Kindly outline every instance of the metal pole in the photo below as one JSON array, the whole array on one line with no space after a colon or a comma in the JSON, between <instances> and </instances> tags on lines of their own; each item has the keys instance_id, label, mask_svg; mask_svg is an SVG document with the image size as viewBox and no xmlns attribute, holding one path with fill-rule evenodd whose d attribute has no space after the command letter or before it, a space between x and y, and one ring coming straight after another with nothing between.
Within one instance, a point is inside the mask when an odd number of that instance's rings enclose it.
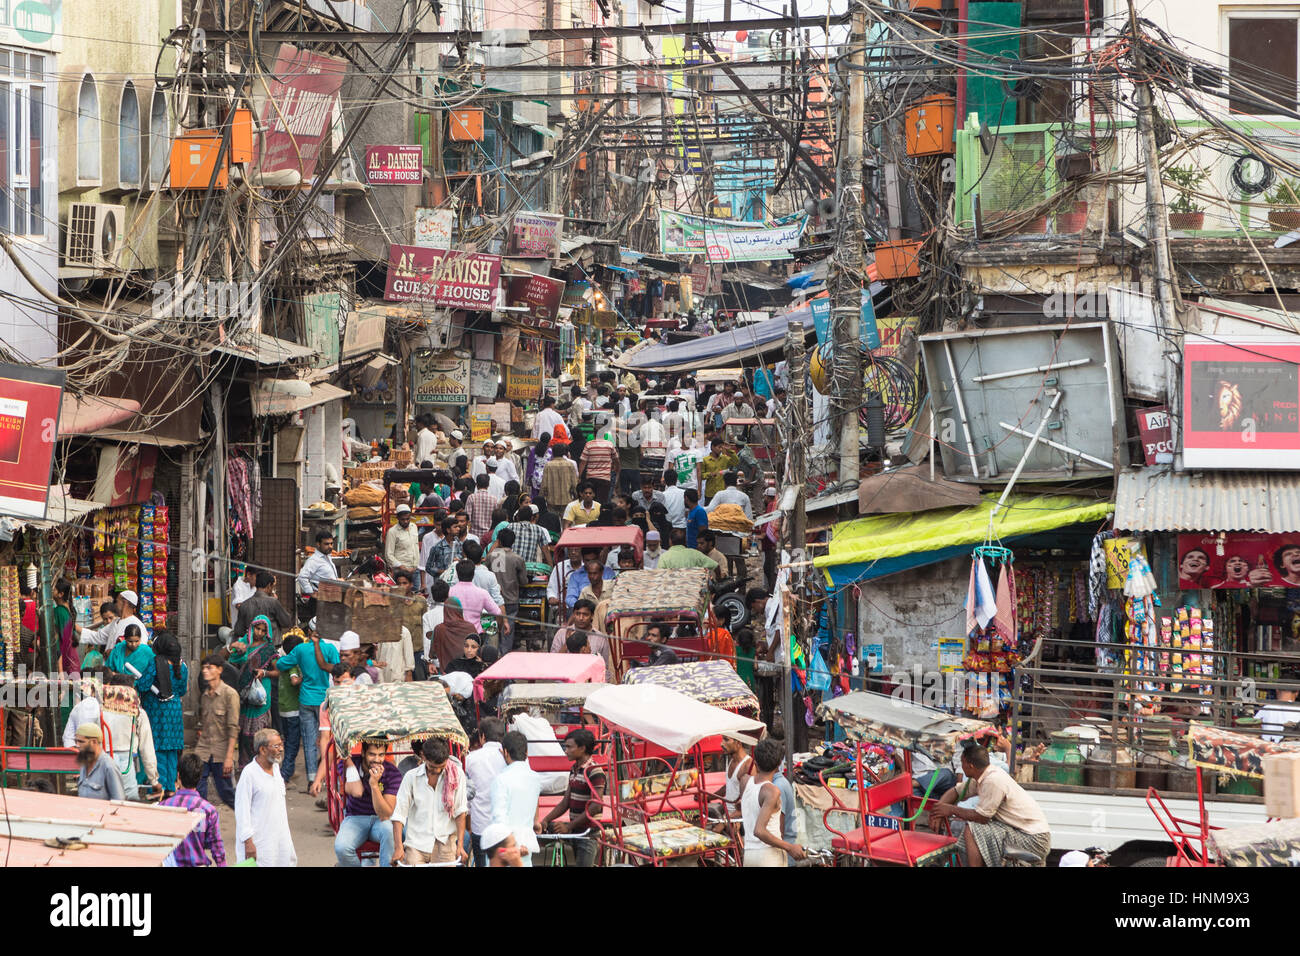
<instances>
[{"instance_id":1,"label":"metal pole","mask_svg":"<svg viewBox=\"0 0 1300 956\"><path fill-rule=\"evenodd\" d=\"M787 489L793 486L796 495L785 528L785 536L792 563L800 565L789 572L795 582L802 581L804 557L806 550L806 504L805 497L807 462L806 451L810 436L806 386L806 358L803 327L793 324L788 327L786 345L789 404L785 414L788 422L786 440L788 455ZM783 715L785 721L786 775L791 778L793 770L793 739L794 697L791 679L790 634L784 633L781 654L783 689L781 693ZM792 613L785 616L792 626L797 626L798 616Z\"/></svg>"}]
</instances>

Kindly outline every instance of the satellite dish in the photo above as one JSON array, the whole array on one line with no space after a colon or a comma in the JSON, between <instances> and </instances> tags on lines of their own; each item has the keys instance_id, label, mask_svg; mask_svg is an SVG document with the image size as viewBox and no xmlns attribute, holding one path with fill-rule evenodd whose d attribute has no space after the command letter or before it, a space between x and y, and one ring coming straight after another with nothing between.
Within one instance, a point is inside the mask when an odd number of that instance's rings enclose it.
<instances>
[{"instance_id":1,"label":"satellite dish","mask_svg":"<svg viewBox=\"0 0 1300 956\"><path fill-rule=\"evenodd\" d=\"M818 211L818 201L814 198L810 197L805 200L803 205L804 211L809 215L816 215Z\"/></svg>"},{"instance_id":2,"label":"satellite dish","mask_svg":"<svg viewBox=\"0 0 1300 956\"><path fill-rule=\"evenodd\" d=\"M818 212L821 217L825 219L833 219L837 216L838 210L838 205L834 198L828 197L821 200L817 206Z\"/></svg>"}]
</instances>

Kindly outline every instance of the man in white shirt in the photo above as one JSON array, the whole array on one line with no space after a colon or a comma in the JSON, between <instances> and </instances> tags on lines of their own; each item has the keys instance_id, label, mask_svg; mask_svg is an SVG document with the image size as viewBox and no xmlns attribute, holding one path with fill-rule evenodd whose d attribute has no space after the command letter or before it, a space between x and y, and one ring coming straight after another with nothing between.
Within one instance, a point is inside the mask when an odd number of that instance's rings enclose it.
<instances>
[{"instance_id":1,"label":"man in white shirt","mask_svg":"<svg viewBox=\"0 0 1300 956\"><path fill-rule=\"evenodd\" d=\"M1293 734L1296 729L1295 725L1300 723L1300 705L1296 705L1297 695L1296 690L1279 690L1277 700L1270 702L1256 713L1255 717L1261 722L1261 739L1275 743L1281 742L1289 724Z\"/></svg>"},{"instance_id":2,"label":"man in white shirt","mask_svg":"<svg viewBox=\"0 0 1300 956\"><path fill-rule=\"evenodd\" d=\"M486 473L489 479L488 492L499 500L504 499L506 481L500 473L501 467L505 463L497 459L488 459L486 463Z\"/></svg>"},{"instance_id":3,"label":"man in white shirt","mask_svg":"<svg viewBox=\"0 0 1300 956\"><path fill-rule=\"evenodd\" d=\"M77 728L86 723L100 725L101 721L107 726L112 745L112 751L105 750L114 761L121 775L123 790L127 800L139 799L140 788L137 778L137 759L152 793L160 797L162 791L158 777L155 747L150 720L142 707L133 714L103 708L97 698L88 694L71 708L63 734L62 741L65 748L74 748ZM134 686L131 675L113 673L108 675L105 682L109 685Z\"/></svg>"},{"instance_id":4,"label":"man in white shirt","mask_svg":"<svg viewBox=\"0 0 1300 956\"><path fill-rule=\"evenodd\" d=\"M432 579L425 570L428 564L429 558L433 548L442 538L439 526L435 524L429 527L420 540L420 546L418 570L422 589L427 596L432 586Z\"/></svg>"},{"instance_id":5,"label":"man in white shirt","mask_svg":"<svg viewBox=\"0 0 1300 956\"><path fill-rule=\"evenodd\" d=\"M503 482L516 481L521 481L518 463L514 454L511 443L508 439L502 438L496 441L498 467L496 471Z\"/></svg>"},{"instance_id":6,"label":"man in white shirt","mask_svg":"<svg viewBox=\"0 0 1300 956\"><path fill-rule=\"evenodd\" d=\"M657 569L659 561L663 553L661 546L661 534L656 530L649 530L645 537L645 547L643 552L642 565L643 569L648 570Z\"/></svg>"},{"instance_id":7,"label":"man in white shirt","mask_svg":"<svg viewBox=\"0 0 1300 956\"><path fill-rule=\"evenodd\" d=\"M662 493L669 523L675 528L685 529L687 511L685 503L685 492L678 484L678 478L675 470L670 468L665 470L663 479L665 486Z\"/></svg>"},{"instance_id":8,"label":"man in white shirt","mask_svg":"<svg viewBox=\"0 0 1300 956\"><path fill-rule=\"evenodd\" d=\"M241 576L233 582L230 597L230 623L232 627L237 618L239 605L256 592L254 581L256 574L256 569L250 566L245 565Z\"/></svg>"},{"instance_id":9,"label":"man in white shirt","mask_svg":"<svg viewBox=\"0 0 1300 956\"><path fill-rule=\"evenodd\" d=\"M338 580L337 571L329 555L332 553L335 539L332 531L322 530L315 535L316 546L312 555L307 558L297 577L297 582L300 594L308 598L314 598L318 583L322 580Z\"/></svg>"},{"instance_id":10,"label":"man in white shirt","mask_svg":"<svg viewBox=\"0 0 1300 956\"><path fill-rule=\"evenodd\" d=\"M391 819L394 826L394 846L393 861L411 864L467 862L468 856L463 847L468 805L465 770L451 755L445 739L431 737L424 740L422 746L422 765L406 773L400 787ZM447 788L452 788L451 809L449 813L444 798Z\"/></svg>"},{"instance_id":11,"label":"man in white shirt","mask_svg":"<svg viewBox=\"0 0 1300 956\"><path fill-rule=\"evenodd\" d=\"M125 632L127 627L133 624L139 626L143 641L147 645L151 640L151 632L136 615L136 609L139 603L139 597L134 591L124 590L119 593L116 600L117 619L95 631L82 631L82 642L95 645L102 645L105 657Z\"/></svg>"},{"instance_id":12,"label":"man in white shirt","mask_svg":"<svg viewBox=\"0 0 1300 956\"><path fill-rule=\"evenodd\" d=\"M567 550L568 562L557 562L548 578L547 589L547 600L553 611L559 612L563 593L566 589L569 578L575 573L583 568L583 558L580 550L570 546Z\"/></svg>"},{"instance_id":13,"label":"man in white shirt","mask_svg":"<svg viewBox=\"0 0 1300 956\"><path fill-rule=\"evenodd\" d=\"M237 863L253 857L259 867L296 867L297 859L287 818L286 787L278 766L284 752L283 741L277 732L267 727L256 732L253 742L256 756L240 773L235 795L236 839Z\"/></svg>"},{"instance_id":14,"label":"man in white shirt","mask_svg":"<svg viewBox=\"0 0 1300 956\"><path fill-rule=\"evenodd\" d=\"M423 653L427 668L432 672L433 663L432 646L432 637L434 629L444 621L444 606L449 594L450 587L446 581L436 580L433 584L431 590L432 604L422 617L423 647Z\"/></svg>"},{"instance_id":15,"label":"man in white shirt","mask_svg":"<svg viewBox=\"0 0 1300 956\"><path fill-rule=\"evenodd\" d=\"M409 505L400 503L395 510L397 522L388 529L384 541L384 557L390 571L399 568L415 569L419 560L420 548L418 529L412 522L412 511Z\"/></svg>"},{"instance_id":16,"label":"man in white shirt","mask_svg":"<svg viewBox=\"0 0 1300 956\"><path fill-rule=\"evenodd\" d=\"M511 829L518 844L528 849L529 855L523 858L523 866L531 866L532 855L540 852L534 828L543 779L528 764L528 739L520 731L510 731L504 735L501 746L506 767L492 781L490 791L491 823L506 825Z\"/></svg>"},{"instance_id":17,"label":"man in white shirt","mask_svg":"<svg viewBox=\"0 0 1300 956\"><path fill-rule=\"evenodd\" d=\"M720 505L726 503L740 505L746 517L752 521L753 517L752 505L749 496L736 487L738 477L735 471L729 470L723 474L724 488L713 496L705 510L710 514Z\"/></svg>"},{"instance_id":18,"label":"man in white shirt","mask_svg":"<svg viewBox=\"0 0 1300 956\"><path fill-rule=\"evenodd\" d=\"M502 750L502 739L505 733L505 724L500 718L488 717L481 721L478 731L480 746L466 755L465 772L475 794L469 804L471 843L475 866L487 866L487 858L481 847L481 835L492 821L491 788L494 780L507 766Z\"/></svg>"},{"instance_id":19,"label":"man in white shirt","mask_svg":"<svg viewBox=\"0 0 1300 956\"><path fill-rule=\"evenodd\" d=\"M435 458L437 443L437 437L432 428L432 419L427 413L416 417L416 424L420 426L417 436L412 462L415 467L421 467L426 460L432 462Z\"/></svg>"},{"instance_id":20,"label":"man in white shirt","mask_svg":"<svg viewBox=\"0 0 1300 956\"><path fill-rule=\"evenodd\" d=\"M555 436L555 426L563 423L563 419L555 409L555 397L547 395L542 402L542 407L535 419L531 437L537 439L543 433Z\"/></svg>"}]
</instances>

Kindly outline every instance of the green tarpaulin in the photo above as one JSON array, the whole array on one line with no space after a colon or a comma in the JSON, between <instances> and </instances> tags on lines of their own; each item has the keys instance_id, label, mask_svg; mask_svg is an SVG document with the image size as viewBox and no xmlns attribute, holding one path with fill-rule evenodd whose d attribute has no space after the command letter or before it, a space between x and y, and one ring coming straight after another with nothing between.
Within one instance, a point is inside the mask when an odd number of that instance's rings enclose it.
<instances>
[{"instance_id":1,"label":"green tarpaulin","mask_svg":"<svg viewBox=\"0 0 1300 956\"><path fill-rule=\"evenodd\" d=\"M824 568L853 563L862 563L958 546L980 544L990 535L990 516L999 496L990 492L978 506L904 514L871 516L835 525L828 553L813 560L816 567ZM1101 521L1113 512L1113 503L1082 496L1013 494L1001 509L992 525L993 538L1009 539L1082 523Z\"/></svg>"}]
</instances>

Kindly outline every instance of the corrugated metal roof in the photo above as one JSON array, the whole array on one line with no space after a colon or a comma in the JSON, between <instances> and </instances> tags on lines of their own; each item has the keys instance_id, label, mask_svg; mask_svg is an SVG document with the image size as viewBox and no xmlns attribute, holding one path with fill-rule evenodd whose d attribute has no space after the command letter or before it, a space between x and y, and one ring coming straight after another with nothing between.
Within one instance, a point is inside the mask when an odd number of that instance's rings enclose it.
<instances>
[{"instance_id":1,"label":"corrugated metal roof","mask_svg":"<svg viewBox=\"0 0 1300 956\"><path fill-rule=\"evenodd\" d=\"M1300 475L1283 473L1193 472L1177 473L1166 470L1146 468L1119 473L1116 485L1115 527L1120 530L1138 532L1169 531L1247 531L1277 533L1300 533Z\"/></svg>"}]
</instances>

